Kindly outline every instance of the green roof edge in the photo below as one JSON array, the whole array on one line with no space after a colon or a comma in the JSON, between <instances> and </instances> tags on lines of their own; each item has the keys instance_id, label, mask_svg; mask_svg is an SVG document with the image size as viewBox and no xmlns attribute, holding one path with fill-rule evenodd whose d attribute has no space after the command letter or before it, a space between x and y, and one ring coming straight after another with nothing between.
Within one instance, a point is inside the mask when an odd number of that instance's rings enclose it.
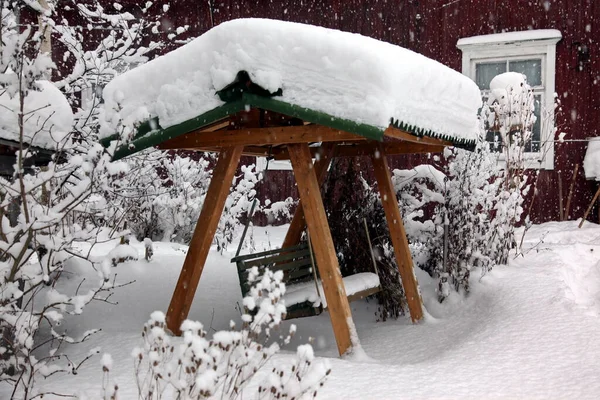
<instances>
[{"instance_id":1,"label":"green roof edge","mask_svg":"<svg viewBox=\"0 0 600 400\"><path fill-rule=\"evenodd\" d=\"M301 119L305 121L356 134L374 140L383 141L385 129L378 127L332 116L322 112L278 100L274 97L261 95L247 91L240 92L236 86L237 96L228 102L182 123L166 128L160 126L158 118L154 117L138 125L136 134L131 142L118 147L113 156L113 162L150 147L156 146L165 141L201 128L214 122L241 111L250 106L276 112ZM472 140L453 138L449 135L443 134L413 126L392 118L390 123L394 126L415 136L420 137L426 136L451 142L454 146L469 150L474 150L476 141ZM100 140L101 145L107 147L112 140L118 140L118 135L113 135Z\"/></svg>"},{"instance_id":2,"label":"green roof edge","mask_svg":"<svg viewBox=\"0 0 600 400\"><path fill-rule=\"evenodd\" d=\"M225 117L243 110L248 106L260 108L298 118L306 121L357 134L378 141L383 140L384 132L382 128L334 117L328 114L291 104L271 98L245 92L241 99L225 104L187 121L164 129L160 127L158 119L154 118L139 125L135 136L132 141L117 148L113 156L113 161L121 159L130 155L168 140L200 128ZM101 140L103 146L108 146L111 140L116 140L116 135ZM157 129L149 129L153 124Z\"/></svg>"},{"instance_id":3,"label":"green roof edge","mask_svg":"<svg viewBox=\"0 0 600 400\"><path fill-rule=\"evenodd\" d=\"M156 118L157 129L149 131L147 127L150 121L144 123L139 126L137 133L132 142L123 145L117 148L113 156L113 161L118 160L147 148L155 146L168 140L203 127L214 122L245 109L245 105L243 101L237 101L227 103L181 123L167 128L162 128L158 125L158 121Z\"/></svg>"},{"instance_id":4,"label":"green roof edge","mask_svg":"<svg viewBox=\"0 0 600 400\"><path fill-rule=\"evenodd\" d=\"M423 137L425 136L450 142L456 147L471 151L475 149L476 144L476 140L471 140L460 138L455 138L447 134L440 134L433 131L409 125L401 121L392 119L391 124L395 127L411 134L417 137Z\"/></svg>"},{"instance_id":5,"label":"green roof edge","mask_svg":"<svg viewBox=\"0 0 600 400\"><path fill-rule=\"evenodd\" d=\"M242 96L243 101L248 105L283 114L293 117L299 118L305 121L356 134L373 140L382 141L384 136L384 129L374 126L332 116L328 114L278 100L273 97L265 97L246 92Z\"/></svg>"}]
</instances>

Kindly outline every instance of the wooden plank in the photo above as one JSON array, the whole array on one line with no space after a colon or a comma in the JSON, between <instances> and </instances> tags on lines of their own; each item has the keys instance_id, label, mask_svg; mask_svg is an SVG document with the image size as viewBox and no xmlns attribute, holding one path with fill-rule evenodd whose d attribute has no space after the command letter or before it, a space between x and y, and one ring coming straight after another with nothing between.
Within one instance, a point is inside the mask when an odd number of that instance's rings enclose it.
<instances>
[{"instance_id":1,"label":"wooden plank","mask_svg":"<svg viewBox=\"0 0 600 400\"><path fill-rule=\"evenodd\" d=\"M380 153L371 157L374 166L374 170L380 193L381 201L384 209L393 246L395 255L407 300L412 321L415 322L421 320L423 316L422 304L417 282L414 272L413 263L394 188L391 179L389 167L383 146L375 145Z\"/></svg>"},{"instance_id":2,"label":"wooden plank","mask_svg":"<svg viewBox=\"0 0 600 400\"><path fill-rule=\"evenodd\" d=\"M226 128L230 125L230 122L229 117L225 119L221 120L200 129L201 132L213 132Z\"/></svg>"},{"instance_id":3,"label":"wooden plank","mask_svg":"<svg viewBox=\"0 0 600 400\"><path fill-rule=\"evenodd\" d=\"M599 198L600 194L600 187L599 187L596 192L593 198L585 212L577 228L581 228L584 222L586 221L587 217L591 211L597 199Z\"/></svg>"},{"instance_id":4,"label":"wooden plank","mask_svg":"<svg viewBox=\"0 0 600 400\"><path fill-rule=\"evenodd\" d=\"M284 252L293 252L308 249L307 243L303 243L292 247L270 250L257 253L241 255L231 259L231 262L237 262L243 260L248 260L260 257L269 256L274 254L278 254Z\"/></svg>"},{"instance_id":5,"label":"wooden plank","mask_svg":"<svg viewBox=\"0 0 600 400\"><path fill-rule=\"evenodd\" d=\"M352 349L352 332L356 332L352 318L336 254L319 188L319 183L313 165L309 148L307 144L295 144L288 147L306 221L309 231L318 269L322 281L323 289L328 306L333 329L340 356Z\"/></svg>"},{"instance_id":6,"label":"wooden plank","mask_svg":"<svg viewBox=\"0 0 600 400\"><path fill-rule=\"evenodd\" d=\"M159 149L186 149L193 150L201 148L220 147L274 145L297 143L326 142L353 141L365 141L364 137L343 131L319 125L309 125L305 126L270 127L258 128L251 128L213 132L200 132L196 131L175 137L158 145Z\"/></svg>"},{"instance_id":7,"label":"wooden plank","mask_svg":"<svg viewBox=\"0 0 600 400\"><path fill-rule=\"evenodd\" d=\"M271 155L276 159L289 160L289 156L287 155L287 151L283 148L274 148L270 150L269 147L251 146L245 146L242 154L243 156L266 157ZM222 147L198 147L200 148L188 149L197 152L215 152L220 153Z\"/></svg>"},{"instance_id":8,"label":"wooden plank","mask_svg":"<svg viewBox=\"0 0 600 400\"><path fill-rule=\"evenodd\" d=\"M308 259L310 258L306 256L310 256L308 249L300 253L295 253L291 254L287 253L276 255L271 256L267 258L256 259L248 260L244 261L244 269L250 268L254 266L260 266L264 265L277 264L269 268L276 270L283 269L290 264L294 262L294 260L299 261Z\"/></svg>"},{"instance_id":9,"label":"wooden plank","mask_svg":"<svg viewBox=\"0 0 600 400\"><path fill-rule=\"evenodd\" d=\"M304 217L304 211L302 205L302 200L300 199L282 246L283 248L295 246L300 242L302 233L306 225ZM313 168L317 177L319 186L321 186L326 177L328 168L334 155L337 152L335 143L325 143L320 150L320 157L315 162Z\"/></svg>"},{"instance_id":10,"label":"wooden plank","mask_svg":"<svg viewBox=\"0 0 600 400\"><path fill-rule=\"evenodd\" d=\"M570 206L573 193L579 167L579 164L576 164L574 168L573 174L567 199L566 206L565 214L564 215L567 220L569 219L570 210Z\"/></svg>"},{"instance_id":11,"label":"wooden plank","mask_svg":"<svg viewBox=\"0 0 600 400\"><path fill-rule=\"evenodd\" d=\"M182 322L187 318L203 269L213 238L229 192L231 184L243 150L243 145L224 149L219 155L197 224L174 292L166 315L167 326L176 336L181 334L180 327Z\"/></svg>"},{"instance_id":12,"label":"wooden plank","mask_svg":"<svg viewBox=\"0 0 600 400\"><path fill-rule=\"evenodd\" d=\"M562 183L561 170L557 171L558 186L559 200L559 219L560 221L564 221L564 217L563 196Z\"/></svg>"},{"instance_id":13,"label":"wooden plank","mask_svg":"<svg viewBox=\"0 0 600 400\"><path fill-rule=\"evenodd\" d=\"M353 294L349 296L348 297L348 301L351 302L363 299L364 298L375 294L381 291L381 286L376 286L378 287L370 288L366 289Z\"/></svg>"},{"instance_id":14,"label":"wooden plank","mask_svg":"<svg viewBox=\"0 0 600 400\"><path fill-rule=\"evenodd\" d=\"M445 146L441 145L435 145L422 143L418 143L399 141L401 142L385 142L381 144L383 146L384 150L387 155L411 154L424 153L438 153L443 152ZM372 156L374 149L372 143L362 143L354 145L338 145L338 148L336 152L336 157L347 157L368 156Z\"/></svg>"},{"instance_id":15,"label":"wooden plank","mask_svg":"<svg viewBox=\"0 0 600 400\"><path fill-rule=\"evenodd\" d=\"M402 141L396 141L394 142L384 142L383 145L387 155L413 154L426 153L441 153L446 146L421 143L417 143ZM349 144L337 143L337 147L335 157L347 157L368 156L372 155L373 150L373 146L371 142L367 143L361 142L353 142ZM280 150L272 153L275 160L289 160L289 155L285 149ZM313 156L320 151L320 147L311 147L311 153ZM259 147L254 147L250 148L246 147L244 152L245 156L248 150L253 149L262 149ZM266 154L268 149L264 149L263 153Z\"/></svg>"},{"instance_id":16,"label":"wooden plank","mask_svg":"<svg viewBox=\"0 0 600 400\"><path fill-rule=\"evenodd\" d=\"M245 146L243 154L244 155L263 157L273 156L276 160L280 154L284 153L286 154L285 159L289 159L286 152L284 148L265 146L267 147L255 146Z\"/></svg>"},{"instance_id":17,"label":"wooden plank","mask_svg":"<svg viewBox=\"0 0 600 400\"><path fill-rule=\"evenodd\" d=\"M387 155L413 154L428 153L442 153L446 145L439 145L423 143L418 143L402 141L396 141L394 142L384 142L383 145ZM354 141L346 143L342 142L337 144L337 148L335 157L346 157L371 156L373 151L373 146L372 142L367 143ZM250 156L264 157L271 156L276 160L289 160L289 155L286 149L283 147L270 148L265 146L245 146L243 155ZM192 149L196 151L215 152L220 152L220 147L200 147ZM323 147L310 147L311 154L314 159L317 154L323 153Z\"/></svg>"},{"instance_id":18,"label":"wooden plank","mask_svg":"<svg viewBox=\"0 0 600 400\"><path fill-rule=\"evenodd\" d=\"M434 145L449 146L453 146L452 142L447 141L424 136L420 137L416 136L402 130L390 125L384 132L384 136L386 136L400 140L416 143Z\"/></svg>"}]
</instances>

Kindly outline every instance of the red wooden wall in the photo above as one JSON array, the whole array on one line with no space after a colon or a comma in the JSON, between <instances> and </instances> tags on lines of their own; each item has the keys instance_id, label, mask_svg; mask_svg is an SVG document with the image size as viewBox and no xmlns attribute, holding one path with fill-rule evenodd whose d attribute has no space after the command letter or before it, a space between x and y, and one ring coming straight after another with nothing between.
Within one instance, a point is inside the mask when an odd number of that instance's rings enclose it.
<instances>
[{"instance_id":1,"label":"red wooden wall","mask_svg":"<svg viewBox=\"0 0 600 400\"><path fill-rule=\"evenodd\" d=\"M212 26L231 19L245 17L271 18L306 23L359 33L396 44L423 54L459 71L461 67L461 53L456 47L458 38L507 31L551 28L560 30L563 36L557 47L556 89L562 103L562 112L557 118L558 132L566 132L568 140L597 136L600 122L600 22L600 1L588 0L405 0L300 0L295 1L251 0L157 0L170 4L170 9L162 16L163 27L190 25L189 36L200 35ZM538 196L531 211L532 220L539 222L558 219L558 175L562 175L565 199L574 165L583 161L586 142L567 142L555 144L555 170L541 172L538 184ZM289 195L294 183L288 172L271 172L268 182L261 187L261 197L268 197L275 202ZM595 184L586 181L580 167L571 208L571 217L580 217L590 201ZM575 68L576 43L586 43L590 49L591 60L581 72ZM390 163L395 167L405 168L427 161L427 155L417 156L398 156ZM138 1L127 0L119 2L127 7L135 7ZM112 0L105 2L107 9L111 9Z\"/></svg>"}]
</instances>

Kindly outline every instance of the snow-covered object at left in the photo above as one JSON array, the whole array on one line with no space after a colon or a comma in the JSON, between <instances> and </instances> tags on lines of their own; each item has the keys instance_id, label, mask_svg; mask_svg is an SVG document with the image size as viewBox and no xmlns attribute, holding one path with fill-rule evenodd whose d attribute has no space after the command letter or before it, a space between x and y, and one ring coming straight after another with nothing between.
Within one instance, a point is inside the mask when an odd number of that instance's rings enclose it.
<instances>
[{"instance_id":1,"label":"snow-covered object at left","mask_svg":"<svg viewBox=\"0 0 600 400\"><path fill-rule=\"evenodd\" d=\"M41 80L36 82L37 90L29 90L24 100L24 140L26 144L47 149L56 148L57 144L71 131L74 120L73 113L68 101L64 95L52 82ZM5 90L0 96L0 137L7 140L16 141L20 140L18 120L18 113L20 109L20 91L12 97Z\"/></svg>"},{"instance_id":2,"label":"snow-covered object at left","mask_svg":"<svg viewBox=\"0 0 600 400\"><path fill-rule=\"evenodd\" d=\"M594 138L589 141L586 153L584 159L583 164L585 175L587 179L593 179L600 180L600 138Z\"/></svg>"},{"instance_id":3,"label":"snow-covered object at left","mask_svg":"<svg viewBox=\"0 0 600 400\"><path fill-rule=\"evenodd\" d=\"M104 88L105 112L101 135L105 137L121 132L128 140L134 132L135 125L157 116L163 129L193 118L224 104L215 93L234 82L239 71L246 71L253 82L272 93L281 89L283 94L276 99L290 104L325 113L332 116L384 129L388 127L392 119L443 136L470 141L478 137L477 112L481 104L480 90L472 80L434 60L395 45L357 34L297 23L263 19L239 19L223 23L183 46L119 76Z\"/></svg>"}]
</instances>

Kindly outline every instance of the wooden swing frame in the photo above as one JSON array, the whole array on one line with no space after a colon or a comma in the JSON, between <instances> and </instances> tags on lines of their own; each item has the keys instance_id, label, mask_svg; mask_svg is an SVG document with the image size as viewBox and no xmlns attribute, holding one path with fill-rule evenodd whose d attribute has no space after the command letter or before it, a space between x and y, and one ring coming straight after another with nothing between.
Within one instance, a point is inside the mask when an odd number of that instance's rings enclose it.
<instances>
[{"instance_id":1,"label":"wooden swing frame","mask_svg":"<svg viewBox=\"0 0 600 400\"><path fill-rule=\"evenodd\" d=\"M320 191L320 187L332 158L338 156L368 155L372 161L405 293L412 321L417 322L423 318L422 305L406 235L391 178L387 159L388 153L399 154L441 151L445 145L450 145L437 139L423 140L397 132L399 136L408 139L398 143L383 143L366 140L362 137L320 126L309 125L297 127L259 128L220 132L200 132L170 140L158 146L163 149L179 148L219 152L219 157L191 243L167 312L167 326L174 334L181 334L179 326L187 318L230 187L241 156L245 154L255 155L260 146L285 144L285 148L279 150L279 159L284 159L284 154L290 157L300 196L300 203L295 213L282 247L296 246L306 225L311 233L311 240L321 279L338 348L339 354L343 355L352 348L354 327L348 300L344 286ZM318 139L329 141L320 147L320 156L314 165L312 159L316 152L308 145Z\"/></svg>"},{"instance_id":2,"label":"wooden swing frame","mask_svg":"<svg viewBox=\"0 0 600 400\"><path fill-rule=\"evenodd\" d=\"M462 141L451 141L434 133L405 125L397 121L385 129L338 118L315 111L288 104L274 98L245 91L251 84L246 83L234 87L222 96L224 105L176 126L162 129L157 119L140 126L133 142L116 149L113 159L118 159L152 146L167 150L188 150L220 153L189 248L167 311L166 322L171 332L180 336L180 325L188 316L231 185L242 155L257 156L271 155L277 160L290 160L298 188L300 201L287 233L282 247L290 247L298 244L306 226L310 232L312 246L340 356L348 353L355 344L355 329L321 195L320 186L334 157L366 156L371 159L412 321L417 322L423 318L422 304L406 234L391 177L387 157L395 154L430 153L442 152L445 146L458 145L469 148L473 143Z\"/></svg>"}]
</instances>

